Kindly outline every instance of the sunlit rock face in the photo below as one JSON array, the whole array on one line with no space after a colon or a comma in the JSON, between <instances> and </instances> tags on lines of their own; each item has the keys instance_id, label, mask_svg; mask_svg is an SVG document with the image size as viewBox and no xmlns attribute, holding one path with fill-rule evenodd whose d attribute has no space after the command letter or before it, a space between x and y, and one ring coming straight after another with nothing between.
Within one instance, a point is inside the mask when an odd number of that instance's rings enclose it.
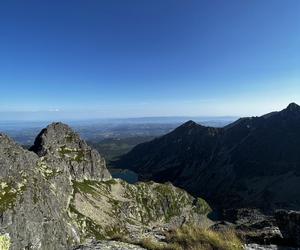
<instances>
[{"instance_id":1,"label":"sunlit rock face","mask_svg":"<svg viewBox=\"0 0 300 250\"><path fill-rule=\"evenodd\" d=\"M62 123L53 123L46 128L43 129L36 139L34 145L31 150L41 157L43 161L59 166L60 170L70 172L72 179L77 180L89 179L98 180L107 180L111 178L109 171L107 170L104 158L95 150L89 147L85 141L81 139L79 135L72 130L69 126Z\"/></svg>"},{"instance_id":2,"label":"sunlit rock face","mask_svg":"<svg viewBox=\"0 0 300 250\"><path fill-rule=\"evenodd\" d=\"M25 150L6 136L1 134L0 137L0 212L1 216L0 225L0 234L5 235L12 250L23 249L65 249L65 245L72 244L77 240L74 234L75 230L68 222L67 210L72 190L68 176L60 172L54 172L40 160L38 156L32 152Z\"/></svg>"},{"instance_id":3,"label":"sunlit rock face","mask_svg":"<svg viewBox=\"0 0 300 250\"><path fill-rule=\"evenodd\" d=\"M53 123L41 132L36 139L34 146L29 151L24 149L8 137L0 133L0 211L1 215L0 230L0 235L6 235L10 242L10 249L66 249L67 246L73 245L78 243L80 239L76 225L74 226L69 215L69 205L73 191L72 180L107 180L112 177L106 168L104 159L100 156L98 152L92 149L73 131L68 126L61 123Z\"/></svg>"},{"instance_id":4,"label":"sunlit rock face","mask_svg":"<svg viewBox=\"0 0 300 250\"><path fill-rule=\"evenodd\" d=\"M73 218L87 239L89 235L95 235L98 240L118 235L136 242L145 237L158 237L170 229L174 229L184 225L197 225L205 228L211 226L211 221L206 217L211 210L208 204L200 198L194 198L183 190L175 187L171 183L162 184L151 182L145 183L129 184L122 180L118 179L111 179L113 180L99 182L93 181L73 182L74 191L72 200L70 204L70 209Z\"/></svg>"},{"instance_id":5,"label":"sunlit rock face","mask_svg":"<svg viewBox=\"0 0 300 250\"><path fill-rule=\"evenodd\" d=\"M49 249L62 250L75 248L81 245L82 249L89 249L94 246L106 249L116 249L119 245L123 249L142 249L132 245L105 241L89 244L91 239L111 239L117 234L123 233L130 238L137 240L143 236L161 237L161 233L168 228L175 228L187 223L197 223L203 226L209 226L211 222L207 217L210 208L204 200L196 199L183 190L176 188L172 184L142 183L132 185L120 180L112 179L106 167L105 162L98 152L92 149L69 127L61 123L53 123L41 131L30 150L26 150L5 135L0 134L0 247L11 250L30 249Z\"/></svg>"}]
</instances>

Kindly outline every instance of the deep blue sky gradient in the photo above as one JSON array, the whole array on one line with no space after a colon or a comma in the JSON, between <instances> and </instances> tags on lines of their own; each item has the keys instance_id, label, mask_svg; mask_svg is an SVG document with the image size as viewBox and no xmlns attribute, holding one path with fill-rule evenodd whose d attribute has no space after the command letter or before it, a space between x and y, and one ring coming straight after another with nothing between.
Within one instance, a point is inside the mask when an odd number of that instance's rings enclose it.
<instances>
[{"instance_id":1,"label":"deep blue sky gradient","mask_svg":"<svg viewBox=\"0 0 300 250\"><path fill-rule=\"evenodd\" d=\"M63 0L39 1L28 0L24 1L5 0L0 2L0 85L1 89L0 110L3 120L7 114L19 116L20 112L35 119L34 114L58 112L61 116L80 118L191 115L258 115L269 111L283 108L290 102L300 102L300 0L294 0L162 0L101 0L75 1Z\"/></svg>"}]
</instances>

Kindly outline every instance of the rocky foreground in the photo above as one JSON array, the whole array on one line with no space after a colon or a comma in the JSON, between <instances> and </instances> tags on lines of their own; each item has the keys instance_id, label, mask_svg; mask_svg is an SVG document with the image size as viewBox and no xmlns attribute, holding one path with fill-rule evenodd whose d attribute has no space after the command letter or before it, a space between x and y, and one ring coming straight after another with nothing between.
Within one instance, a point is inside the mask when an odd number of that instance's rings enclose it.
<instances>
[{"instance_id":1,"label":"rocky foreground","mask_svg":"<svg viewBox=\"0 0 300 250\"><path fill-rule=\"evenodd\" d=\"M232 230L244 239L246 243L258 243L247 245L245 249L292 249L279 247L269 244L300 246L300 212L280 210L274 216L264 215L259 210L253 209L225 210L227 221L212 222L208 217L211 210L208 204L201 198L195 198L183 190L175 187L171 183L160 184L153 182L141 182L133 185L119 179L113 179L106 167L104 158L100 156L98 152L89 147L70 127L61 123L53 123L43 130L37 137L33 147L29 150L24 149L4 134L0 134L0 250L41 249L53 250L68 249L109 249L142 250L142 247L119 241L134 242L138 244L145 239L164 244L169 244L173 241L185 241L189 233L197 232L203 236L203 232L197 229L209 229L220 233L223 244L227 244L226 237L221 233ZM230 244L225 249L232 249ZM170 236L170 232L176 232ZM192 241L194 236L190 234Z\"/></svg>"},{"instance_id":2,"label":"rocky foreground","mask_svg":"<svg viewBox=\"0 0 300 250\"><path fill-rule=\"evenodd\" d=\"M153 182L131 185L123 181L113 179L106 167L105 162L98 152L92 149L71 129L66 125L59 123L53 123L40 133L30 151L24 149L4 134L0 134L0 242L2 248L9 246L11 250L28 249L45 249L54 250L75 248L80 249L143 249L136 246L131 246L124 243L118 243L99 241L94 248L84 244L92 239L97 240L111 239L125 236L133 240L149 237L156 239L163 237L163 231L191 223L195 223L203 227L211 226L211 222L206 216L210 209L206 202L201 199L195 199L184 191L169 184L158 184Z\"/></svg>"},{"instance_id":3,"label":"rocky foreground","mask_svg":"<svg viewBox=\"0 0 300 250\"><path fill-rule=\"evenodd\" d=\"M82 245L81 245L75 248L74 250L147 250L144 248L140 247L136 245L126 243L117 241L92 241Z\"/></svg>"}]
</instances>

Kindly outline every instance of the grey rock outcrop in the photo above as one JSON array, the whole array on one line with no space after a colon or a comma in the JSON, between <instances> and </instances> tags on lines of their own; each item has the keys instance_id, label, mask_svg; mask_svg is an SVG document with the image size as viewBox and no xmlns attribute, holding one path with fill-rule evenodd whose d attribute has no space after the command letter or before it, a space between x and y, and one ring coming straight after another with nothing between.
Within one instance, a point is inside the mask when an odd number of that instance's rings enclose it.
<instances>
[{"instance_id":1,"label":"grey rock outcrop","mask_svg":"<svg viewBox=\"0 0 300 250\"><path fill-rule=\"evenodd\" d=\"M223 216L228 220L234 224L230 224L235 230L246 242L251 243L255 242L256 243L264 245L269 244L282 244L284 240L281 232L275 220L274 216L268 215L263 214L260 210L256 209L246 208L241 209L231 209L223 211Z\"/></svg>"},{"instance_id":2,"label":"grey rock outcrop","mask_svg":"<svg viewBox=\"0 0 300 250\"><path fill-rule=\"evenodd\" d=\"M299 246L300 248L300 211L299 211L278 210L277 212L276 210L275 216L277 223L285 239L287 244Z\"/></svg>"},{"instance_id":3,"label":"grey rock outcrop","mask_svg":"<svg viewBox=\"0 0 300 250\"><path fill-rule=\"evenodd\" d=\"M244 209L237 209L225 210L223 213L223 217L228 221L222 221L213 225L211 228L217 231L232 229L234 229L239 236L247 243L246 249L280 249L284 250L300 249L300 211L278 210L273 213L267 215L262 213L259 209L242 208Z\"/></svg>"},{"instance_id":4,"label":"grey rock outcrop","mask_svg":"<svg viewBox=\"0 0 300 250\"><path fill-rule=\"evenodd\" d=\"M112 239L117 235L124 233L130 239L138 240L144 236L162 240L164 230L193 222L199 224L204 223L211 224L206 215L211 209L203 199L196 199L183 190L176 188L170 184L144 183L132 185L120 180L112 179L110 174L106 168L104 159L100 156L98 152L92 149L68 126L61 123L53 123L40 133L30 151L22 148L7 136L0 134L0 250L3 241L8 242L11 250L29 249L34 250L60 250L71 249L83 243L88 239ZM80 245L79 249L108 249L143 250L140 247L119 242L102 241Z\"/></svg>"},{"instance_id":5,"label":"grey rock outcrop","mask_svg":"<svg viewBox=\"0 0 300 250\"><path fill-rule=\"evenodd\" d=\"M279 246L275 245L264 245L252 244L248 244L245 246L245 250L298 250L298 248L286 247Z\"/></svg>"},{"instance_id":6,"label":"grey rock outcrop","mask_svg":"<svg viewBox=\"0 0 300 250\"><path fill-rule=\"evenodd\" d=\"M52 249L59 250L78 243L80 239L79 231L73 223L69 215L69 205L73 191L72 180L81 180L85 179L98 180L106 180L112 177L106 168L104 159L100 156L98 152L92 149L71 129L68 126L61 123L54 123L50 125L39 134L31 151L25 150L8 137L0 133L0 235L6 235L11 243L11 249Z\"/></svg>"},{"instance_id":7,"label":"grey rock outcrop","mask_svg":"<svg viewBox=\"0 0 300 250\"><path fill-rule=\"evenodd\" d=\"M11 243L11 250L28 249L65 249L66 245L75 243L76 239L74 234L75 230L68 222L68 217L66 212L71 194L71 188L69 179L55 172L49 172L46 165L41 162L37 155L22 148L5 135L0 134L0 219L0 235L6 235Z\"/></svg>"},{"instance_id":8,"label":"grey rock outcrop","mask_svg":"<svg viewBox=\"0 0 300 250\"><path fill-rule=\"evenodd\" d=\"M171 184L160 184L152 182L146 183L129 184L119 179L111 179L113 180L99 182L95 181L73 182L74 188L74 195L70 205L73 219L81 230L81 234L88 238L97 231L96 238L101 239L101 238L118 237L130 239L130 241L136 242L143 238L151 238L158 240L164 237L164 233L171 229L175 229L183 225L195 224L206 228L213 223L206 216L211 210L208 204L200 198L196 199L183 190L175 187Z\"/></svg>"},{"instance_id":9,"label":"grey rock outcrop","mask_svg":"<svg viewBox=\"0 0 300 250\"><path fill-rule=\"evenodd\" d=\"M94 241L81 245L73 249L74 250L146 250L145 248L139 247L139 246L121 242L115 241Z\"/></svg>"},{"instance_id":10,"label":"grey rock outcrop","mask_svg":"<svg viewBox=\"0 0 300 250\"><path fill-rule=\"evenodd\" d=\"M69 171L73 180L82 180L86 179L95 180L106 180L111 179L111 175L107 169L104 158L95 150L89 147L85 141L81 139L79 135L72 130L69 126L62 123L53 123L46 128L42 130L36 139L34 145L31 149L33 151L38 155L46 162L53 166L58 167L63 171Z\"/></svg>"}]
</instances>

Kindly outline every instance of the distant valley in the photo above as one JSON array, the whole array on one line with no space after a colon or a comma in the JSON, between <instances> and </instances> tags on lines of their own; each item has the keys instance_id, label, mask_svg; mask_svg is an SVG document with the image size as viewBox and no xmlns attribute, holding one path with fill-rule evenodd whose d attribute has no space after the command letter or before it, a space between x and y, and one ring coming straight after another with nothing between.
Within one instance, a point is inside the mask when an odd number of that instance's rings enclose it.
<instances>
[{"instance_id":1,"label":"distant valley","mask_svg":"<svg viewBox=\"0 0 300 250\"><path fill-rule=\"evenodd\" d=\"M139 143L145 142L162 135L168 133L192 117L149 117L151 118L136 118L110 119L79 121L72 121L68 122L76 132L77 132L94 147L96 147L107 160L112 159L126 153ZM7 134L19 143L25 146L30 147L33 143L35 138L39 131L49 123L48 121L0 121L0 131ZM204 125L219 127L222 127L239 118L230 116L228 117L193 117L197 121Z\"/></svg>"}]
</instances>

